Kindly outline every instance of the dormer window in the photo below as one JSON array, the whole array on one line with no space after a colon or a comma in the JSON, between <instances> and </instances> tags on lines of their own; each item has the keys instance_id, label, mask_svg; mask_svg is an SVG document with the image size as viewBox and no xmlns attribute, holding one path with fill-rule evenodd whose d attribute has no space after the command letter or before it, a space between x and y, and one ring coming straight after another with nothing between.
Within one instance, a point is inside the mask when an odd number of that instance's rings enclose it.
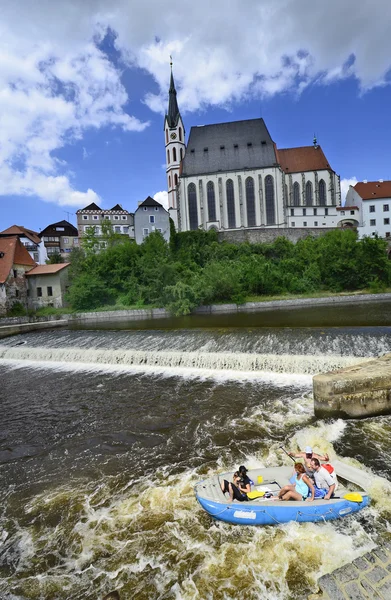
<instances>
[{"instance_id":1,"label":"dormer window","mask_svg":"<svg viewBox=\"0 0 391 600\"><path fill-rule=\"evenodd\" d=\"M238 149L238 144L234 144L234 149Z\"/></svg>"},{"instance_id":2,"label":"dormer window","mask_svg":"<svg viewBox=\"0 0 391 600\"><path fill-rule=\"evenodd\" d=\"M221 145L220 148L220 150L225 150L225 146L223 145Z\"/></svg>"},{"instance_id":3,"label":"dormer window","mask_svg":"<svg viewBox=\"0 0 391 600\"><path fill-rule=\"evenodd\" d=\"M208 147L204 147L204 152L208 152Z\"/></svg>"},{"instance_id":4,"label":"dormer window","mask_svg":"<svg viewBox=\"0 0 391 600\"><path fill-rule=\"evenodd\" d=\"M265 146L267 142L264 140L262 140L261 143L262 146Z\"/></svg>"},{"instance_id":5,"label":"dormer window","mask_svg":"<svg viewBox=\"0 0 391 600\"><path fill-rule=\"evenodd\" d=\"M248 144L247 142L247 147L252 147L252 143L250 141Z\"/></svg>"}]
</instances>

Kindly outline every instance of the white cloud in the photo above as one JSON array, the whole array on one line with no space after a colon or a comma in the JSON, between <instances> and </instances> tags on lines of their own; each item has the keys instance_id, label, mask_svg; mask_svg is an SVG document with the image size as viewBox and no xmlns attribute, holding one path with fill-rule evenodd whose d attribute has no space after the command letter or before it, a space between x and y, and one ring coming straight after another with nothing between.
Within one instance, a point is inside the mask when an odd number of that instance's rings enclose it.
<instances>
[{"instance_id":1,"label":"white cloud","mask_svg":"<svg viewBox=\"0 0 391 600\"><path fill-rule=\"evenodd\" d=\"M340 183L341 185L341 204L344 205L346 199L346 195L349 189L349 186L355 186L357 182L358 181L356 177L351 177L353 178L347 178L341 179Z\"/></svg>"},{"instance_id":2,"label":"white cloud","mask_svg":"<svg viewBox=\"0 0 391 600\"><path fill-rule=\"evenodd\" d=\"M391 38L389 31L391 4L388 0L377 0L375 11L370 1L332 0L323 3L310 0L262 0L244 3L240 0L197 0L173 0L167 4L154 0L141 3L129 0L82 0L41 0L26 7L25 0L3 3L0 18L0 195L10 188L16 193L34 195L39 190L43 198L56 203L75 203L77 196L65 165L55 159L55 151L68 143L82 138L87 128L118 127L126 131L141 131L148 125L125 111L129 96L121 82L121 72L102 51L100 44L109 28L116 34L115 43L124 64L145 69L157 81L158 93L139 96L153 111L162 112L166 108L169 71L168 60L172 53L181 111L195 111L211 105L226 107L252 96L273 95L288 91L297 94L313 83L327 85L334 81L355 76L363 90L386 84L391 62ZM54 195L53 180L63 192L58 197Z\"/></svg>"},{"instance_id":3,"label":"white cloud","mask_svg":"<svg viewBox=\"0 0 391 600\"><path fill-rule=\"evenodd\" d=\"M160 203L167 211L168 209L168 192L166 191L160 191L156 193L155 193L153 197L153 199Z\"/></svg>"}]
</instances>

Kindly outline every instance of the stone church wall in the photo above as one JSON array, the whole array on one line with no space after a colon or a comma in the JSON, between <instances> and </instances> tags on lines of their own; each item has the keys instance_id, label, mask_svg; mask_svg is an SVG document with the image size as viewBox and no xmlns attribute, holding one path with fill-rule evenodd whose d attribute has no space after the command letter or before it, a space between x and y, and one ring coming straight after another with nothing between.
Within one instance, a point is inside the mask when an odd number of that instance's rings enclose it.
<instances>
[{"instance_id":1,"label":"stone church wall","mask_svg":"<svg viewBox=\"0 0 391 600\"><path fill-rule=\"evenodd\" d=\"M310 236L319 237L332 230L332 228L319 228L321 227L311 228L307 227L303 228L256 228L250 229L246 228L234 230L221 231L217 233L219 241L226 241L230 243L240 243L244 242L255 243L270 243L276 240L277 237L284 237L295 244L300 239L302 239Z\"/></svg>"}]
</instances>

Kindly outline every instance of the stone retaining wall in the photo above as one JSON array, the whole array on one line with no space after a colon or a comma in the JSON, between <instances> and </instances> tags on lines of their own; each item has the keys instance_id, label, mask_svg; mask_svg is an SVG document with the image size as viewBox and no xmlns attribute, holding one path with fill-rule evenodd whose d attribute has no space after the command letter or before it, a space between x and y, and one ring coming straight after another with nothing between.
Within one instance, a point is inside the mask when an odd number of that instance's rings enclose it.
<instances>
[{"instance_id":1,"label":"stone retaining wall","mask_svg":"<svg viewBox=\"0 0 391 600\"><path fill-rule=\"evenodd\" d=\"M305 227L301 228L284 228L266 227L264 228L245 228L218 232L218 240L233 243L241 243L245 242L254 243L272 243L279 237L284 237L295 244L299 240L310 236L315 237L320 237L333 230L335 228L324 228L320 227L312 228Z\"/></svg>"},{"instance_id":2,"label":"stone retaining wall","mask_svg":"<svg viewBox=\"0 0 391 600\"><path fill-rule=\"evenodd\" d=\"M323 576L318 580L319 592L310 596L308 600L391 600L391 543L387 543L360 557L354 560L353 563L345 565L331 573Z\"/></svg>"}]
</instances>

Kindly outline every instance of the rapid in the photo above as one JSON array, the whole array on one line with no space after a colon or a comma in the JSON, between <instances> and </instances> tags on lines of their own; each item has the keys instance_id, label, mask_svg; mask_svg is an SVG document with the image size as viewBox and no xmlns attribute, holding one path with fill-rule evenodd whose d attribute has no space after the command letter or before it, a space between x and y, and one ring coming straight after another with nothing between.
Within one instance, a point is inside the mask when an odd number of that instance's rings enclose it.
<instances>
[{"instance_id":1,"label":"rapid","mask_svg":"<svg viewBox=\"0 0 391 600\"><path fill-rule=\"evenodd\" d=\"M0 598L7 600L94 600L117 588L122 599L231 600L238 598L277 600L305 600L316 588L317 578L391 538L391 484L391 417L378 417L360 421L316 420L313 414L312 375L391 352L391 327L385 322L368 326L277 327L221 324L211 319L209 327L159 327L151 322L129 327L79 330L64 329L13 336L0 341L0 501ZM193 484L211 474L236 468L241 464L251 467L289 463L280 446L293 450L312 444L315 450L346 461L384 479L374 478L371 506L360 514L339 521L256 528L233 526L211 520L195 502Z\"/></svg>"}]
</instances>

